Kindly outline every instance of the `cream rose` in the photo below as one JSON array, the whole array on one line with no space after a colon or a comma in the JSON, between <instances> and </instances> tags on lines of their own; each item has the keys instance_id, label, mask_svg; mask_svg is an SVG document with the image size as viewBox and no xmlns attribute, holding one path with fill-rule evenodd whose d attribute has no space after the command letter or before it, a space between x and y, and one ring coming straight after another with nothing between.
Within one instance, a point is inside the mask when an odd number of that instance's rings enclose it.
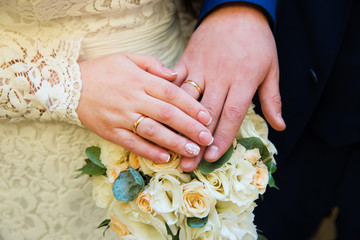
<instances>
[{"instance_id":1,"label":"cream rose","mask_svg":"<svg viewBox=\"0 0 360 240\"><path fill-rule=\"evenodd\" d=\"M116 217L121 223L125 224L129 232L133 235L135 239L161 240L167 240L168 238L167 232L164 221L162 218L146 213L142 211L138 208L137 204L131 204L134 202L113 201L108 211L108 215Z\"/></svg>"},{"instance_id":2,"label":"cream rose","mask_svg":"<svg viewBox=\"0 0 360 240\"><path fill-rule=\"evenodd\" d=\"M178 167L180 163L181 157L182 156L178 154L171 151L169 151L170 155L170 160L166 163L155 163L152 161L145 158L139 156L138 158L140 165L140 170L144 173L148 175L152 176L157 172L169 169L176 169L180 172L182 172Z\"/></svg>"},{"instance_id":3,"label":"cream rose","mask_svg":"<svg viewBox=\"0 0 360 240\"><path fill-rule=\"evenodd\" d=\"M244 153L243 158L248 161L253 165L255 165L261 157L260 152L258 148L253 148L255 149L248 150Z\"/></svg>"},{"instance_id":4,"label":"cream rose","mask_svg":"<svg viewBox=\"0 0 360 240\"><path fill-rule=\"evenodd\" d=\"M215 206L216 202L215 198L211 194L211 192L207 189L203 183L196 180L194 180L191 182L183 185L182 200L182 205L180 209L181 213L182 213L187 217L192 217L203 218L209 215L209 213Z\"/></svg>"},{"instance_id":5,"label":"cream rose","mask_svg":"<svg viewBox=\"0 0 360 240\"><path fill-rule=\"evenodd\" d=\"M204 183L209 190L212 196L213 196L218 200L225 200L228 195L229 195L231 187L232 187L231 183L229 180L229 178L223 168L218 169L208 174L204 175L200 172L199 168L198 168L193 171L200 181Z\"/></svg>"},{"instance_id":6,"label":"cream rose","mask_svg":"<svg viewBox=\"0 0 360 240\"><path fill-rule=\"evenodd\" d=\"M112 216L111 215L110 220L111 220L109 225L111 230L115 232L117 236L122 237L127 235L131 235L131 234L126 225L119 221L116 217Z\"/></svg>"},{"instance_id":7,"label":"cream rose","mask_svg":"<svg viewBox=\"0 0 360 240\"><path fill-rule=\"evenodd\" d=\"M93 188L92 195L96 203L96 205L102 208L108 208L114 199L115 199L112 190L112 184L108 183L105 176L99 175L101 176L94 176L90 179L92 179Z\"/></svg>"},{"instance_id":8,"label":"cream rose","mask_svg":"<svg viewBox=\"0 0 360 240\"><path fill-rule=\"evenodd\" d=\"M236 167L227 169L227 173L230 178L230 182L232 182L232 186L230 193L229 199L240 207L244 210L248 208L250 204L258 198L258 188L251 184L254 176L256 172L255 168L250 162L240 158L236 165Z\"/></svg>"},{"instance_id":9,"label":"cream rose","mask_svg":"<svg viewBox=\"0 0 360 240\"><path fill-rule=\"evenodd\" d=\"M233 213L231 211L219 214L220 224L221 228L220 233L219 240L235 239L239 239L256 240L257 238L256 227L253 223L254 219L254 215L252 212L246 211L239 215Z\"/></svg>"},{"instance_id":10,"label":"cream rose","mask_svg":"<svg viewBox=\"0 0 360 240\"><path fill-rule=\"evenodd\" d=\"M108 169L113 166L118 165L127 160L128 156L130 152L126 149L115 144L102 139L103 140L99 141L99 146L101 150L100 158L102 162L105 166Z\"/></svg>"},{"instance_id":11,"label":"cream rose","mask_svg":"<svg viewBox=\"0 0 360 240\"><path fill-rule=\"evenodd\" d=\"M206 225L200 228L194 228L190 227L186 224L186 220L181 226L180 233L180 239L185 240L218 240L219 235L221 226L220 225L220 221L219 216L215 210L211 212L210 213L208 217L208 221Z\"/></svg>"},{"instance_id":12,"label":"cream rose","mask_svg":"<svg viewBox=\"0 0 360 240\"><path fill-rule=\"evenodd\" d=\"M173 169L167 169L169 170L164 170L155 174L149 183L149 192L152 197L151 200L151 206L154 211L162 216L166 221L169 225L173 225L182 219L182 216L176 211L182 206L182 187L181 182L190 182L190 175L186 174L180 174L177 170Z\"/></svg>"},{"instance_id":13,"label":"cream rose","mask_svg":"<svg viewBox=\"0 0 360 240\"><path fill-rule=\"evenodd\" d=\"M253 177L253 182L252 180L251 184L257 187L259 191L260 194L264 194L269 180L269 175L268 170L266 166L263 162L258 162L256 165L256 172Z\"/></svg>"}]
</instances>

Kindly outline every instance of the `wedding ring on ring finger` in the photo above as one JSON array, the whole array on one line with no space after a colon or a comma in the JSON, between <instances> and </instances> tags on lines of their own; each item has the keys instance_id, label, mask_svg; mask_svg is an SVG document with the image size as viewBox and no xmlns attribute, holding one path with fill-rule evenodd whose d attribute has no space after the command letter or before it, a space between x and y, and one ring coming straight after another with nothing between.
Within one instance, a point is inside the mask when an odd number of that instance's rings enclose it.
<instances>
[{"instance_id":1,"label":"wedding ring on ring finger","mask_svg":"<svg viewBox=\"0 0 360 240\"><path fill-rule=\"evenodd\" d=\"M165 126L154 120L148 117L140 119L141 117L137 121L138 123L136 129L137 134L141 137L150 141L165 149L171 150L183 156L189 157L193 157L198 155L200 151L200 147L186 138L172 131Z\"/></svg>"},{"instance_id":2,"label":"wedding ring on ring finger","mask_svg":"<svg viewBox=\"0 0 360 240\"><path fill-rule=\"evenodd\" d=\"M186 92L190 93L188 92L191 91L190 95L191 94L195 99L201 98L202 96L203 91L199 85L195 81L188 79L186 80L185 80L183 85L181 86L186 89L184 90L190 90ZM197 90L197 94L196 92Z\"/></svg>"}]
</instances>

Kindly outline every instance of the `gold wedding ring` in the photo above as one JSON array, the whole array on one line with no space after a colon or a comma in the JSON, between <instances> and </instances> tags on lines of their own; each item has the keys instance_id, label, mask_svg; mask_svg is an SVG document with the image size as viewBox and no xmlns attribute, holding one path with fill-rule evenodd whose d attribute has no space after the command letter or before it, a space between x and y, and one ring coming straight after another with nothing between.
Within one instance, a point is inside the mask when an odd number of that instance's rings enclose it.
<instances>
[{"instance_id":1,"label":"gold wedding ring","mask_svg":"<svg viewBox=\"0 0 360 240\"><path fill-rule=\"evenodd\" d=\"M198 84L192 80L185 80L184 83L186 83L190 84L195 87L198 91L201 97L202 94L202 91Z\"/></svg>"},{"instance_id":2,"label":"gold wedding ring","mask_svg":"<svg viewBox=\"0 0 360 240\"><path fill-rule=\"evenodd\" d=\"M132 129L135 134L137 134L137 128L141 121L147 117L144 115L142 115L134 122L133 129Z\"/></svg>"}]
</instances>

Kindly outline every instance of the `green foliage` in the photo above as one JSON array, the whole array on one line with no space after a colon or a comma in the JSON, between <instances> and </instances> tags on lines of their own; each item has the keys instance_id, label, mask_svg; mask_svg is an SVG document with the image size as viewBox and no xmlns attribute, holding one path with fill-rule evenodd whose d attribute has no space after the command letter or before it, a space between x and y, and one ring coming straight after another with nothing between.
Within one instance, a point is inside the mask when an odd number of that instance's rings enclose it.
<instances>
[{"instance_id":1,"label":"green foliage","mask_svg":"<svg viewBox=\"0 0 360 240\"><path fill-rule=\"evenodd\" d=\"M88 157L93 163L102 168L106 168L105 167L102 163L100 159L101 150L100 148L95 146L91 146L91 147L86 148L85 152Z\"/></svg>"},{"instance_id":2,"label":"green foliage","mask_svg":"<svg viewBox=\"0 0 360 240\"><path fill-rule=\"evenodd\" d=\"M260 234L258 234L258 236L257 240L267 240L267 239L264 235Z\"/></svg>"},{"instance_id":3,"label":"green foliage","mask_svg":"<svg viewBox=\"0 0 360 240\"><path fill-rule=\"evenodd\" d=\"M117 200L124 201L129 201L127 202L133 201L138 194L144 189L145 185L144 179L142 177L139 172L138 172L134 169L130 167L129 166L129 170L122 171L114 182L113 185L113 192L114 196Z\"/></svg>"},{"instance_id":4,"label":"green foliage","mask_svg":"<svg viewBox=\"0 0 360 240\"><path fill-rule=\"evenodd\" d=\"M270 156L270 154L268 150L260 138L254 137L248 137L250 138L245 138L237 140L238 143L242 145L247 149L245 150L251 150L257 148L258 148L261 156L261 160L264 161L268 160L268 159Z\"/></svg>"},{"instance_id":5,"label":"green foliage","mask_svg":"<svg viewBox=\"0 0 360 240\"><path fill-rule=\"evenodd\" d=\"M173 236L173 234L170 228L166 222L165 221L165 225L167 230L167 234L171 236L172 238L172 240L179 240L180 238L179 236L180 232L180 228L175 236L174 234Z\"/></svg>"},{"instance_id":6,"label":"green foliage","mask_svg":"<svg viewBox=\"0 0 360 240\"><path fill-rule=\"evenodd\" d=\"M194 217L190 218L187 218L187 224L189 227L196 228L200 228L206 225L208 221L208 216L207 216L203 218L198 218Z\"/></svg>"},{"instance_id":7,"label":"green foliage","mask_svg":"<svg viewBox=\"0 0 360 240\"><path fill-rule=\"evenodd\" d=\"M109 225L111 221L110 219L105 219L105 220L101 222L97 228L106 227L104 231L103 232L103 237L105 237L106 230L107 231L110 227L110 225Z\"/></svg>"},{"instance_id":8,"label":"green foliage","mask_svg":"<svg viewBox=\"0 0 360 240\"><path fill-rule=\"evenodd\" d=\"M104 175L106 172L106 168L103 168L95 164L89 159L85 159L86 164L81 168L76 170L77 171L82 172L75 178L77 178L85 174L90 175L88 176Z\"/></svg>"},{"instance_id":9,"label":"green foliage","mask_svg":"<svg viewBox=\"0 0 360 240\"><path fill-rule=\"evenodd\" d=\"M203 174L208 174L219 168L224 164L231 158L233 151L234 150L232 144L227 151L215 162L208 162L203 158L200 163L199 165L200 169L200 172Z\"/></svg>"}]
</instances>

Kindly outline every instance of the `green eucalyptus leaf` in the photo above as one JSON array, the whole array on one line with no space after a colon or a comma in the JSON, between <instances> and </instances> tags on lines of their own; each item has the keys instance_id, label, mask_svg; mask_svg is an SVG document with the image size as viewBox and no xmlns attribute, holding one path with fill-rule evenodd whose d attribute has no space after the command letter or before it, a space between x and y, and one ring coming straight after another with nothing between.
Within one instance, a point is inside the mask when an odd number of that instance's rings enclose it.
<instances>
[{"instance_id":1,"label":"green eucalyptus leaf","mask_svg":"<svg viewBox=\"0 0 360 240\"><path fill-rule=\"evenodd\" d=\"M90 176L101 175L105 174L106 172L106 168L103 168L95 164L90 160L89 159L85 159L86 164L81 168L76 170L82 172L81 174L76 177L79 177L81 175L86 174Z\"/></svg>"},{"instance_id":2,"label":"green eucalyptus leaf","mask_svg":"<svg viewBox=\"0 0 360 240\"><path fill-rule=\"evenodd\" d=\"M207 216L203 218L199 218L193 217L187 218L187 224L189 227L196 228L200 228L206 225L208 221L208 216Z\"/></svg>"},{"instance_id":3,"label":"green eucalyptus leaf","mask_svg":"<svg viewBox=\"0 0 360 240\"><path fill-rule=\"evenodd\" d=\"M142 177L139 172L138 172L134 169L130 167L129 166L129 170L121 171L117 179L114 181L112 190L113 190L114 197L118 200L123 201L129 201L127 202L133 201L138 194L144 189L145 185L145 183Z\"/></svg>"},{"instance_id":4,"label":"green eucalyptus leaf","mask_svg":"<svg viewBox=\"0 0 360 240\"><path fill-rule=\"evenodd\" d=\"M109 219L105 219L105 220L101 222L97 228L102 228L100 227L108 226L109 225L111 220Z\"/></svg>"},{"instance_id":5,"label":"green eucalyptus leaf","mask_svg":"<svg viewBox=\"0 0 360 240\"><path fill-rule=\"evenodd\" d=\"M248 138L244 138L237 140L238 143L244 146L247 150L251 150L257 148L258 148L261 156L261 160L267 160L268 157L269 159L270 154L268 150L260 138L254 137L250 137Z\"/></svg>"},{"instance_id":6,"label":"green eucalyptus leaf","mask_svg":"<svg viewBox=\"0 0 360 240\"><path fill-rule=\"evenodd\" d=\"M208 174L219 168L224 164L231 158L233 151L234 150L232 144L227 151L215 162L208 162L203 158L200 163L199 165L200 169L200 172L203 174Z\"/></svg>"},{"instance_id":7,"label":"green eucalyptus leaf","mask_svg":"<svg viewBox=\"0 0 360 240\"><path fill-rule=\"evenodd\" d=\"M105 167L102 163L100 159L101 150L100 148L95 146L91 146L91 147L86 148L85 152L89 159L95 164L102 168L106 168Z\"/></svg>"}]
</instances>

